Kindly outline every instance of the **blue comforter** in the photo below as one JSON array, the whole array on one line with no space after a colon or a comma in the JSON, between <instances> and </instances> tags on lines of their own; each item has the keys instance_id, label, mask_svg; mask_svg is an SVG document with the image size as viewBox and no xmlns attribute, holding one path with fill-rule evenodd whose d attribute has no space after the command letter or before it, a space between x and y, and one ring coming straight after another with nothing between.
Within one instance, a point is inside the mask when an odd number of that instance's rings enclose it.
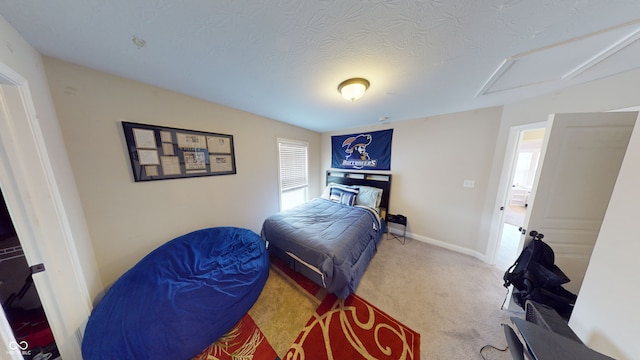
<instances>
[{"instance_id":1,"label":"blue comforter","mask_svg":"<svg viewBox=\"0 0 640 360\"><path fill-rule=\"evenodd\" d=\"M94 309L88 321L82 345L83 359L188 359L196 355L232 328L244 315L255 302L264 286L268 276L269 261L264 243L260 236L249 230L229 227L198 230L171 240L150 253L117 280Z\"/></svg>"},{"instance_id":2,"label":"blue comforter","mask_svg":"<svg viewBox=\"0 0 640 360\"><path fill-rule=\"evenodd\" d=\"M361 207L344 205L322 198L316 198L293 209L270 216L263 224L262 235L269 245L293 254L299 259L321 271L325 289L344 299L355 290L369 262L377 250L377 245L382 233L380 220L372 210Z\"/></svg>"}]
</instances>

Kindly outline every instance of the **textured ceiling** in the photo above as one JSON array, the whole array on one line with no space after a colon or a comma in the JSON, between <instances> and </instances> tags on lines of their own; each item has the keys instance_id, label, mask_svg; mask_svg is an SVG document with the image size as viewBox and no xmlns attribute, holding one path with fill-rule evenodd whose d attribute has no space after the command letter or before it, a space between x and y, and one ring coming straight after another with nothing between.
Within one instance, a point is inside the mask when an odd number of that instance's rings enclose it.
<instances>
[{"instance_id":1,"label":"textured ceiling","mask_svg":"<svg viewBox=\"0 0 640 360\"><path fill-rule=\"evenodd\" d=\"M318 131L329 131L379 123L382 116L392 122L503 104L640 67L640 43L636 41L640 25L640 0L386 0L248 0L244 1L200 0L67 0L53 1L31 0L0 0L0 13L31 44L42 54ZM365 77L372 83L364 98L352 103L341 98L336 89L340 82L351 77Z\"/></svg>"}]
</instances>

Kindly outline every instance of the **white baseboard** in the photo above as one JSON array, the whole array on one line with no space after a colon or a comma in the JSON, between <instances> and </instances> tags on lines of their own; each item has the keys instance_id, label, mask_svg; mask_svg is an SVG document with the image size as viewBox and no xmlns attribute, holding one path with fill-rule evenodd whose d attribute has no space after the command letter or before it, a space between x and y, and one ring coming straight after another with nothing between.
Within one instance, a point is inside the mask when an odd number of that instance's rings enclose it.
<instances>
[{"instance_id":1,"label":"white baseboard","mask_svg":"<svg viewBox=\"0 0 640 360\"><path fill-rule=\"evenodd\" d=\"M476 251L446 242L408 232L407 231L406 236L408 238L426 243L443 248L473 257L485 263L488 263L486 255ZM401 230L391 228L390 232L397 235L403 235Z\"/></svg>"}]
</instances>

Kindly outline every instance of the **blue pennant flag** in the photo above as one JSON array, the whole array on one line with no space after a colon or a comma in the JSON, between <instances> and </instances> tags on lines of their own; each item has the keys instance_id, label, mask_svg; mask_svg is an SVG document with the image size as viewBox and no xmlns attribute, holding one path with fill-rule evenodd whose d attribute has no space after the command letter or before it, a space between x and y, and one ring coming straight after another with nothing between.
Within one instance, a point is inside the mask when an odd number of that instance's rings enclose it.
<instances>
[{"instance_id":1,"label":"blue pennant flag","mask_svg":"<svg viewBox=\"0 0 640 360\"><path fill-rule=\"evenodd\" d=\"M332 168L341 169L374 170L390 170L392 137L393 135L393 129L336 136L331 136L332 146Z\"/></svg>"}]
</instances>

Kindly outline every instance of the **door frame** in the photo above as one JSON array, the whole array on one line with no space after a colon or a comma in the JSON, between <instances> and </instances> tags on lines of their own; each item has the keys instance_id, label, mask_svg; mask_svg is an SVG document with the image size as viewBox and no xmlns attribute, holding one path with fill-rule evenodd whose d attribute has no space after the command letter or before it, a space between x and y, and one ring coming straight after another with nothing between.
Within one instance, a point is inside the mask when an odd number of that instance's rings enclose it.
<instances>
[{"instance_id":1,"label":"door frame","mask_svg":"<svg viewBox=\"0 0 640 360\"><path fill-rule=\"evenodd\" d=\"M502 237L505 211L500 208L507 209L511 184L515 171L519 143L522 132L524 131L542 128L546 128L548 124L548 120L544 122L538 122L520 125L515 125L510 127L505 153L493 215L491 228L488 245L489 263L495 265L497 255ZM518 248L518 253L523 248L522 240ZM541 157L540 162L543 162Z\"/></svg>"},{"instance_id":2,"label":"door frame","mask_svg":"<svg viewBox=\"0 0 640 360\"><path fill-rule=\"evenodd\" d=\"M83 272L75 246L70 224L47 150L29 86L25 78L0 61L0 130L0 181L5 201L29 266L43 262L48 270L33 275L33 279L62 358L81 359L81 346L84 327L91 311L91 302ZM14 336L4 312L0 312L0 353L8 354L12 359L22 359L22 355L16 349Z\"/></svg>"}]
</instances>

